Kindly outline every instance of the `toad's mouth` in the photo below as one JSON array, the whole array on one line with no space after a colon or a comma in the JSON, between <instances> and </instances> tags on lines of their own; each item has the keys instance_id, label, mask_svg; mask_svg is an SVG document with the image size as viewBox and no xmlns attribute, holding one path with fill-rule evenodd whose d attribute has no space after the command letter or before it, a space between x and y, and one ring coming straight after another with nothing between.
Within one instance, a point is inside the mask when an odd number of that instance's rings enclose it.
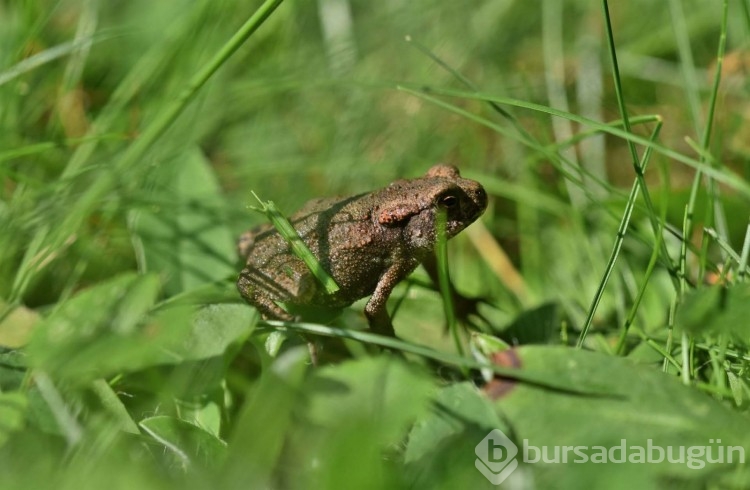
<instances>
[{"instance_id":1,"label":"toad's mouth","mask_svg":"<svg viewBox=\"0 0 750 490\"><path fill-rule=\"evenodd\" d=\"M446 231L449 237L453 237L475 222L483 213L485 209L476 209L470 214L465 214L457 219L449 219L446 224Z\"/></svg>"},{"instance_id":2,"label":"toad's mouth","mask_svg":"<svg viewBox=\"0 0 750 490\"><path fill-rule=\"evenodd\" d=\"M446 225L446 231L449 237L453 237L462 231L467 227L473 223L479 215L478 213L476 216L470 219L464 220L449 221Z\"/></svg>"}]
</instances>

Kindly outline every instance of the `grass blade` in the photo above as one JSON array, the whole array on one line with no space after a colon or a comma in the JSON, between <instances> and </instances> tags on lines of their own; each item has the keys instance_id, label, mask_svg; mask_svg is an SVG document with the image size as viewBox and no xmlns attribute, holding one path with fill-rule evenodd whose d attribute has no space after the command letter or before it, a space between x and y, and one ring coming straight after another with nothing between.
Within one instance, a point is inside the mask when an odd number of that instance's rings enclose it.
<instances>
[{"instance_id":1,"label":"grass blade","mask_svg":"<svg viewBox=\"0 0 750 490\"><path fill-rule=\"evenodd\" d=\"M624 241L640 188L641 182L636 178L631 190L620 224L618 228L614 245L604 273L591 304L587 317L582 329L576 345L581 348L585 340L602 297L608 281L612 273ZM644 154L642 163L639 166L639 175L642 175L651 157L651 149L647 148ZM653 140L658 137L661 127L660 122L653 131L651 139ZM660 235L656 234L657 245L661 247L662 241Z\"/></svg>"}]
</instances>

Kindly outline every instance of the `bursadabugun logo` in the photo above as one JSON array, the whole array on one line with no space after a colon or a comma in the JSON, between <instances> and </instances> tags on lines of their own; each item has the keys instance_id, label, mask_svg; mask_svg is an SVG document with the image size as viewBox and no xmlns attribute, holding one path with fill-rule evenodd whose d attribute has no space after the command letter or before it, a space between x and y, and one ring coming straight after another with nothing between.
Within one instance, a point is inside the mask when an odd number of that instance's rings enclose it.
<instances>
[{"instance_id":1,"label":"bursadabugun logo","mask_svg":"<svg viewBox=\"0 0 750 490\"><path fill-rule=\"evenodd\" d=\"M655 444L652 439L647 439L645 445L629 444L626 439L621 439L619 444L614 446L585 446L581 445L549 446L534 446L524 439L519 459L526 464L540 463L545 464L594 463L617 464L628 463L632 464L661 463L681 464L693 470L702 469L710 464L745 464L745 448L741 446L733 446L721 445L721 439L709 439L708 445L674 446L670 445L665 447ZM500 430L494 429L475 447L475 466L491 483L498 485L508 478L518 465L519 448Z\"/></svg>"},{"instance_id":2,"label":"bursadabugun logo","mask_svg":"<svg viewBox=\"0 0 750 490\"><path fill-rule=\"evenodd\" d=\"M475 466L493 485L498 485L504 481L518 466L518 462L515 458L518 453L518 448L503 432L498 429L493 429L475 448L475 453L477 457L475 461Z\"/></svg>"}]
</instances>

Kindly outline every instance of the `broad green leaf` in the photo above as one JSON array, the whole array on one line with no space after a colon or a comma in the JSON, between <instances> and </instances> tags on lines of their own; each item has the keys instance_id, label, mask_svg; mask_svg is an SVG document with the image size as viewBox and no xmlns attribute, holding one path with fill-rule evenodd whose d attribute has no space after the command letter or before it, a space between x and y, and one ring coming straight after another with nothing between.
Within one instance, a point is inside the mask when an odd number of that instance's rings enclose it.
<instances>
[{"instance_id":1,"label":"broad green leaf","mask_svg":"<svg viewBox=\"0 0 750 490\"><path fill-rule=\"evenodd\" d=\"M311 483L307 488L390 488L396 476L387 461L401 456L392 455L402 443L409 428L418 417L425 414L435 382L399 359L383 356L377 358L367 357L321 368L304 384L305 404L295 409L299 421L290 432L289 453L296 457L284 462L286 467L293 467L291 478Z\"/></svg>"},{"instance_id":2,"label":"broad green leaf","mask_svg":"<svg viewBox=\"0 0 750 490\"><path fill-rule=\"evenodd\" d=\"M441 441L472 428L483 429L485 433L495 428L504 427L504 423L495 410L492 402L485 396L469 381L448 386L439 390L433 399L433 407L429 414L419 420L413 427L409 436L409 440L405 455L405 462L409 463L417 461L425 457L429 458L432 450L440 446Z\"/></svg>"},{"instance_id":3,"label":"broad green leaf","mask_svg":"<svg viewBox=\"0 0 750 490\"><path fill-rule=\"evenodd\" d=\"M199 309L194 313L189 331L182 341L171 353L182 360L198 360L222 355L230 344L249 336L254 326L257 315L255 310L246 304L218 304L216 305L207 305Z\"/></svg>"},{"instance_id":4,"label":"broad green leaf","mask_svg":"<svg viewBox=\"0 0 750 490\"><path fill-rule=\"evenodd\" d=\"M179 418L182 420L197 426L217 437L220 435L222 424L222 408L223 400L219 400L220 404L215 401L207 401L199 399L195 401L178 400L177 404L179 408ZM219 397L223 397L224 391L217 391Z\"/></svg>"},{"instance_id":5,"label":"broad green leaf","mask_svg":"<svg viewBox=\"0 0 750 490\"><path fill-rule=\"evenodd\" d=\"M188 309L187 313L190 317L179 318L175 320L179 334L174 337L174 341L164 345L158 360L162 364L173 364L168 376L169 381L168 391L182 399L190 399L195 396L203 395L219 387L227 373L227 365L223 356L228 347L235 342L241 342L248 338L256 323L257 312L246 304L207 305L196 310ZM164 309L162 314L169 315L175 308ZM185 307L180 307L176 311L183 311Z\"/></svg>"},{"instance_id":6,"label":"broad green leaf","mask_svg":"<svg viewBox=\"0 0 750 490\"><path fill-rule=\"evenodd\" d=\"M0 392L5 391L12 391L20 388L26 373L27 360L25 355L22 351L0 347Z\"/></svg>"},{"instance_id":7,"label":"broad green leaf","mask_svg":"<svg viewBox=\"0 0 750 490\"><path fill-rule=\"evenodd\" d=\"M558 306L553 303L548 303L531 310L528 310L519 315L514 321L499 334L505 341L512 345L559 343L559 324L557 316Z\"/></svg>"},{"instance_id":8,"label":"broad green leaf","mask_svg":"<svg viewBox=\"0 0 750 490\"><path fill-rule=\"evenodd\" d=\"M414 488L492 488L484 477L475 467L475 446L490 431L497 428L507 431L507 425L498 414L492 402L486 397L470 382L464 382L445 387L438 392L433 400L433 407L430 413L419 419L410 432L404 458L410 479L410 486Z\"/></svg>"},{"instance_id":9,"label":"broad green leaf","mask_svg":"<svg viewBox=\"0 0 750 490\"><path fill-rule=\"evenodd\" d=\"M303 384L308 354L305 348L297 348L286 352L279 356L265 372L250 394L236 421L233 433L230 440L228 457L222 472L222 488L265 488L270 482L273 469L281 455L294 410L302 401L300 390Z\"/></svg>"},{"instance_id":10,"label":"broad green leaf","mask_svg":"<svg viewBox=\"0 0 750 490\"><path fill-rule=\"evenodd\" d=\"M117 395L110 385L101 379L92 381L91 388L98 398L103 408L111 415L116 427L120 430L134 434L139 434L137 426L128 412L122 401Z\"/></svg>"},{"instance_id":11,"label":"broad green leaf","mask_svg":"<svg viewBox=\"0 0 750 490\"><path fill-rule=\"evenodd\" d=\"M270 357L276 357L278 354L284 341L288 338L288 334L284 332L278 331L272 331L268 336L264 342L264 346L266 351Z\"/></svg>"},{"instance_id":12,"label":"broad green leaf","mask_svg":"<svg viewBox=\"0 0 750 490\"><path fill-rule=\"evenodd\" d=\"M171 454L183 468L188 469L194 466L211 468L220 466L226 455L226 444L211 433L197 426L183 420L168 416L155 416L143 420L138 424L143 430L162 445L167 452Z\"/></svg>"},{"instance_id":13,"label":"broad green leaf","mask_svg":"<svg viewBox=\"0 0 750 490\"><path fill-rule=\"evenodd\" d=\"M743 283L730 286L715 286L699 288L685 295L677 310L676 319L676 327L684 329L693 334L699 334L709 332L731 334L739 336L744 339L750 338L750 284Z\"/></svg>"},{"instance_id":14,"label":"broad green leaf","mask_svg":"<svg viewBox=\"0 0 750 490\"><path fill-rule=\"evenodd\" d=\"M175 319L176 309L168 310L168 314L158 315L149 319L147 315L154 303L160 288L158 277L154 275L141 276L129 273L80 292L62 304L36 328L28 349L31 365L58 376L81 382L122 370L133 370L164 358L163 347L173 343L181 325Z\"/></svg>"},{"instance_id":15,"label":"broad green leaf","mask_svg":"<svg viewBox=\"0 0 750 490\"><path fill-rule=\"evenodd\" d=\"M249 306L238 304L211 305L198 309L192 306L165 307L152 312L160 286L158 276L126 274L79 293L64 303L37 327L28 349L32 366L80 382L123 371L131 371L158 364L173 364L191 360L200 360L222 355L229 344L248 335L252 329L255 313Z\"/></svg>"},{"instance_id":16,"label":"broad green leaf","mask_svg":"<svg viewBox=\"0 0 750 490\"><path fill-rule=\"evenodd\" d=\"M735 403L738 407L747 406L747 401L750 397L750 387L745 379L732 372L728 372L727 376L730 388L732 392Z\"/></svg>"},{"instance_id":17,"label":"broad green leaf","mask_svg":"<svg viewBox=\"0 0 750 490\"><path fill-rule=\"evenodd\" d=\"M181 402L188 403L198 400L202 400L205 395L220 390L227 373L227 363L223 356L217 356L199 360L178 362L173 367L161 366L158 370L160 375L156 377L152 374L147 374L147 377L154 387L165 393L169 393L178 398ZM168 386L164 387L165 382Z\"/></svg>"},{"instance_id":18,"label":"broad green leaf","mask_svg":"<svg viewBox=\"0 0 750 490\"><path fill-rule=\"evenodd\" d=\"M354 427L365 422L377 424L380 443L384 445L398 442L411 423L427 408L428 396L433 388L433 381L405 363L384 356L376 358L365 358L319 369L306 385L309 398L309 408L306 414L314 424L332 429L344 426Z\"/></svg>"},{"instance_id":19,"label":"broad green leaf","mask_svg":"<svg viewBox=\"0 0 750 490\"><path fill-rule=\"evenodd\" d=\"M236 256L233 237L223 216L221 190L210 163L198 148L188 148L181 156L163 164L155 172L154 179L153 204L149 208L132 214L133 230L140 239L142 252L139 256L143 270L165 275L165 291L169 296L236 274L235 266Z\"/></svg>"},{"instance_id":20,"label":"broad green leaf","mask_svg":"<svg viewBox=\"0 0 750 490\"><path fill-rule=\"evenodd\" d=\"M28 404L27 398L23 393L15 392L0 393L0 446L3 446L13 432L21 430L24 425Z\"/></svg>"},{"instance_id":21,"label":"broad green leaf","mask_svg":"<svg viewBox=\"0 0 750 490\"><path fill-rule=\"evenodd\" d=\"M38 386L35 385L27 392L28 406L27 418L29 427L42 431L49 434L53 434L59 436L63 436L64 434L59 425L51 408L40 392Z\"/></svg>"},{"instance_id":22,"label":"broad green leaf","mask_svg":"<svg viewBox=\"0 0 750 490\"><path fill-rule=\"evenodd\" d=\"M750 422L746 417L713 398L681 383L679 379L648 366L638 365L626 359L560 347L527 346L517 349L521 367L538 373L552 373L584 388L607 381L612 386L612 394L604 396L572 395L519 382L496 402L497 410L513 429L512 439L522 448L524 443L537 448L559 446L617 447L625 439L627 446L647 447L649 439L654 447L691 446L712 447L716 458L718 446L736 446L750 452ZM621 477L628 475L648 474L650 482L665 478L689 479L708 476L737 478L736 465L706 464L704 468L690 468L686 461L681 464L663 462L651 464L624 463L617 473ZM595 464L554 464L536 463L528 465L540 485L550 485L562 477L574 479L573 474L583 479ZM750 475L746 472L740 476L743 485L750 484ZM529 449L530 459L534 458L535 452Z\"/></svg>"}]
</instances>

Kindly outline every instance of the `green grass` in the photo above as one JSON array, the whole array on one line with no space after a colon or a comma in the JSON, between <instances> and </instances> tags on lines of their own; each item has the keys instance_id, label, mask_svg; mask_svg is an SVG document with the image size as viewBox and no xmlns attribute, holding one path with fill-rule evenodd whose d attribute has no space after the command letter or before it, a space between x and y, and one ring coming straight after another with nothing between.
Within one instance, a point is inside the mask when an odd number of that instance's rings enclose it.
<instances>
[{"instance_id":1,"label":"green grass","mask_svg":"<svg viewBox=\"0 0 750 490\"><path fill-rule=\"evenodd\" d=\"M493 488L475 466L475 448L492 429L501 429L519 448L565 446L694 446L717 451L720 445L750 449L750 289L747 282L750 251L750 147L746 144L748 5L747 1L528 2L344 1L159 1L38 0L0 3L0 401L0 488ZM265 218L251 211L253 193L290 213L309 198L363 192L402 177L416 177L441 160L486 186L491 204L481 221L448 243L449 275L463 294L484 299L468 330L442 302L449 295L419 270L395 291L389 304L399 340L368 333L360 301L330 324L263 322L236 292L236 237ZM521 463L507 482L522 488L633 487L747 488L750 473L739 463ZM304 339L317 339L321 363L310 366Z\"/></svg>"}]
</instances>

